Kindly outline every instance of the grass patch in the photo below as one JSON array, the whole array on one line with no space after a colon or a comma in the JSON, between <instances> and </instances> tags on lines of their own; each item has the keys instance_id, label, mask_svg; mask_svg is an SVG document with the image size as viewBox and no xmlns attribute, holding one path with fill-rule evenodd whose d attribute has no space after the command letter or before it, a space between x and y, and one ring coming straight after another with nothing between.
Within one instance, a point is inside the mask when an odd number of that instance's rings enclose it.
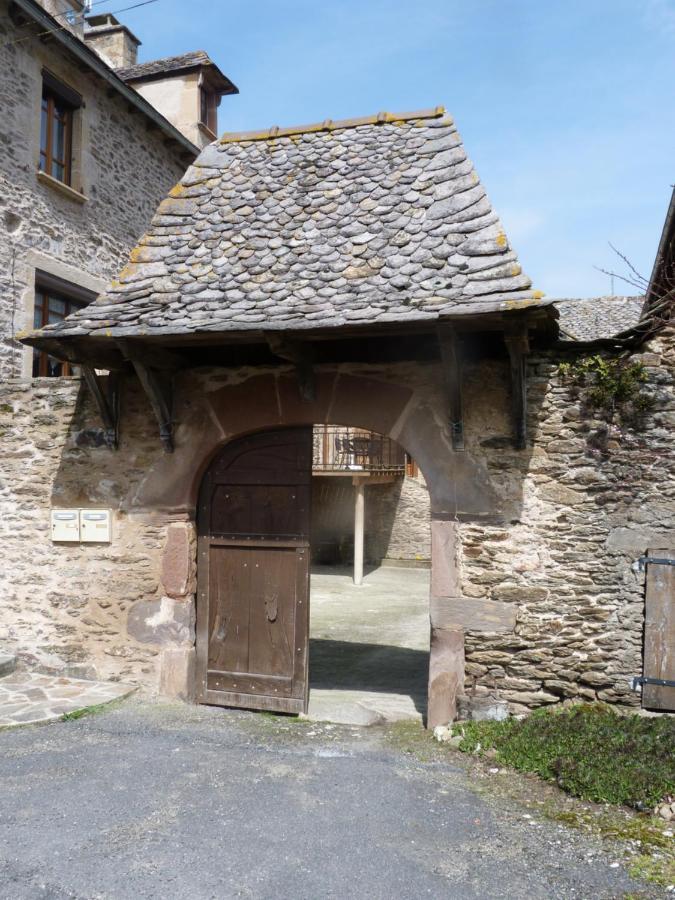
<instances>
[{"instance_id":1,"label":"grass patch","mask_svg":"<svg viewBox=\"0 0 675 900\"><path fill-rule=\"evenodd\" d=\"M61 721L76 721L86 716L99 714L105 711L109 711L118 707L125 698L120 698L104 703L96 704L85 707L69 712L63 713L61 717Z\"/></svg>"},{"instance_id":2,"label":"grass patch","mask_svg":"<svg viewBox=\"0 0 675 900\"><path fill-rule=\"evenodd\" d=\"M581 704L570 707L538 710L524 720L510 719L503 722L471 722L453 727L453 732L463 737L458 749L468 753L482 753L491 749L499 762L519 770L534 773L547 780L556 782L560 788L574 796L597 803L623 804L638 809L648 809L666 796L675 794L675 719L671 717L643 717L636 715L623 716L604 704Z\"/></svg>"},{"instance_id":3,"label":"grass patch","mask_svg":"<svg viewBox=\"0 0 675 900\"><path fill-rule=\"evenodd\" d=\"M632 877L652 882L664 887L669 887L675 883L675 857L666 858L663 854L641 854L629 864L628 871Z\"/></svg>"}]
</instances>

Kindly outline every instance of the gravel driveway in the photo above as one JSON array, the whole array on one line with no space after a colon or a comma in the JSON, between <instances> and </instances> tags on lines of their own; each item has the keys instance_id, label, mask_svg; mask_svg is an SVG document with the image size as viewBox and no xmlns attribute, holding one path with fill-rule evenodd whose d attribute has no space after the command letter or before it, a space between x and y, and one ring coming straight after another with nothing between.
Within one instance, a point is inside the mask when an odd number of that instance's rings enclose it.
<instances>
[{"instance_id":1,"label":"gravel driveway","mask_svg":"<svg viewBox=\"0 0 675 900\"><path fill-rule=\"evenodd\" d=\"M607 849L590 837L536 816L477 785L475 776L451 752L434 751L425 759L405 751L388 730L323 725L267 716L131 699L114 709L74 721L4 732L0 736L0 897L15 900L23 898L233 898L413 898L618 898L630 894L651 898L661 895L632 880Z\"/></svg>"}]
</instances>

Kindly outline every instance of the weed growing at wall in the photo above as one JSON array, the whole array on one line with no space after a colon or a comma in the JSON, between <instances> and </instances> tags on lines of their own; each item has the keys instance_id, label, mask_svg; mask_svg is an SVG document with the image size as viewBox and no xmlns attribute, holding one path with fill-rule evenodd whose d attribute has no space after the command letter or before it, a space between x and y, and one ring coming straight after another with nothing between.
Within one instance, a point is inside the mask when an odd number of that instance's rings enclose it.
<instances>
[{"instance_id":1,"label":"weed growing at wall","mask_svg":"<svg viewBox=\"0 0 675 900\"><path fill-rule=\"evenodd\" d=\"M635 715L622 716L605 704L580 704L563 709L541 709L524 720L511 719L501 722L469 722L454 727L453 731L462 737L459 749L465 752L495 751L497 760L522 771L533 772L550 781L554 781L566 792L586 800L628 805L640 809L651 808L664 797L675 794L675 720L671 717L648 718Z\"/></svg>"},{"instance_id":2,"label":"weed growing at wall","mask_svg":"<svg viewBox=\"0 0 675 900\"><path fill-rule=\"evenodd\" d=\"M642 426L645 414L653 407L653 397L645 386L648 376L643 364L624 357L606 357L599 355L592 355L573 362L564 362L559 365L558 372L564 383L568 384L574 397L580 400L585 413L593 417L602 419L607 423L636 429Z\"/></svg>"}]
</instances>

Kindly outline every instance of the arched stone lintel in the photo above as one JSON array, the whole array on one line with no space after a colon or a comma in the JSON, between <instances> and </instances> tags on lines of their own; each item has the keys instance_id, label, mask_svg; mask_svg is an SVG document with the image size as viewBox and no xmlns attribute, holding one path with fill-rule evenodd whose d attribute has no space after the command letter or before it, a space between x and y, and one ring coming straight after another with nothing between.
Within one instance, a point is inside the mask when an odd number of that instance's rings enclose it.
<instances>
[{"instance_id":1,"label":"arched stone lintel","mask_svg":"<svg viewBox=\"0 0 675 900\"><path fill-rule=\"evenodd\" d=\"M264 429L321 423L360 427L394 438L417 461L429 487L432 517L432 581L430 603L430 653L428 727L449 723L456 717L457 698L464 684L464 632L461 624L452 622L444 614L448 597L462 603L459 592L459 518L486 518L498 514L487 474L469 453L454 453L441 411L435 409L429 399L405 385L337 370L316 372L316 397L310 401L300 399L296 377L283 368L274 372L242 374L185 373L176 390L175 452L161 458L144 480L128 511L141 510L165 511L167 515L193 517L202 477L214 456L227 441ZM189 675L190 665L181 659L181 671ZM167 672L174 672L177 660L170 660ZM163 684L173 679L163 675ZM181 693L190 694L189 685Z\"/></svg>"}]
</instances>

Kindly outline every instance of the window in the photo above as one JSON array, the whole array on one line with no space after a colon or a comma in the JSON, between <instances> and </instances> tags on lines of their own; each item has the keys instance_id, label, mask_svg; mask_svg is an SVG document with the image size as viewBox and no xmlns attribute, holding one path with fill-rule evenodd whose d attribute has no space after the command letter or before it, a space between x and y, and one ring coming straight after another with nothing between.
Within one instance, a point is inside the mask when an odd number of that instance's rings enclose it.
<instances>
[{"instance_id":1,"label":"window","mask_svg":"<svg viewBox=\"0 0 675 900\"><path fill-rule=\"evenodd\" d=\"M81 98L71 89L57 81L53 76L43 70L43 86L41 108L40 163L40 169L50 176L70 186L72 177L73 127L75 114L81 103Z\"/></svg>"},{"instance_id":2,"label":"window","mask_svg":"<svg viewBox=\"0 0 675 900\"><path fill-rule=\"evenodd\" d=\"M213 92L203 87L200 89L200 120L201 124L207 127L213 134L217 134L217 118L218 96Z\"/></svg>"},{"instance_id":3,"label":"window","mask_svg":"<svg viewBox=\"0 0 675 900\"><path fill-rule=\"evenodd\" d=\"M87 306L95 297L94 293L45 273L36 273L36 281L33 325L36 330L49 324L60 322L72 313ZM79 375L79 369L66 362L59 360L45 352L34 349L33 354L33 377L51 377Z\"/></svg>"}]
</instances>

